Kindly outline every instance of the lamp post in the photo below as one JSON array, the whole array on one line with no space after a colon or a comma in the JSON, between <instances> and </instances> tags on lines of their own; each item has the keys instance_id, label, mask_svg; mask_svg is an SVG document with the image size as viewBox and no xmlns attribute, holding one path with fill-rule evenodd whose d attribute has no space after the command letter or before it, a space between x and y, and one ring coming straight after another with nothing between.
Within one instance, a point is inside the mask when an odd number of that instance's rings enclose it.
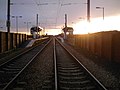
<instances>
[{"instance_id":1,"label":"lamp post","mask_svg":"<svg viewBox=\"0 0 120 90\"><path fill-rule=\"evenodd\" d=\"M104 7L96 7L96 9L102 9L103 11L103 21L104 19Z\"/></svg>"},{"instance_id":2,"label":"lamp post","mask_svg":"<svg viewBox=\"0 0 120 90\"><path fill-rule=\"evenodd\" d=\"M18 34L18 18L22 18L22 16L13 16L11 17L16 19L16 31Z\"/></svg>"},{"instance_id":3,"label":"lamp post","mask_svg":"<svg viewBox=\"0 0 120 90\"><path fill-rule=\"evenodd\" d=\"M27 26L27 32L28 34L29 24L31 24L31 22L24 22Z\"/></svg>"}]
</instances>

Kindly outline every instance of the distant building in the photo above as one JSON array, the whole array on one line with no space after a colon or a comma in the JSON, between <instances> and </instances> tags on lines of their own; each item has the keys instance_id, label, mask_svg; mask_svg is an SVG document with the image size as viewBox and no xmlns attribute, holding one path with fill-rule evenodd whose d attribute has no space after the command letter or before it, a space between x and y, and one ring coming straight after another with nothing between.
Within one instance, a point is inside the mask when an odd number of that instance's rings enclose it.
<instances>
[{"instance_id":1,"label":"distant building","mask_svg":"<svg viewBox=\"0 0 120 90\"><path fill-rule=\"evenodd\" d=\"M31 34L32 34L34 39L40 37L40 35L38 34L42 29L40 27L34 26L36 27L32 27L30 30Z\"/></svg>"},{"instance_id":2,"label":"distant building","mask_svg":"<svg viewBox=\"0 0 120 90\"><path fill-rule=\"evenodd\" d=\"M73 35L73 32L75 30L71 27L65 27L62 29L64 32L64 39L68 38L66 37L66 33L70 34L68 35Z\"/></svg>"}]
</instances>

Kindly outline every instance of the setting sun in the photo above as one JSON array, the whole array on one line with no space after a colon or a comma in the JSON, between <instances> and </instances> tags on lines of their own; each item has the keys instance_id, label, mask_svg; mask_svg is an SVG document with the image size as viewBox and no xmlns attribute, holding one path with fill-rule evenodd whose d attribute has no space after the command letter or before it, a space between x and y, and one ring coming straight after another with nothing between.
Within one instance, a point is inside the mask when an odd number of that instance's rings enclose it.
<instances>
[{"instance_id":1,"label":"setting sun","mask_svg":"<svg viewBox=\"0 0 120 90\"><path fill-rule=\"evenodd\" d=\"M61 29L46 29L45 32L45 34L52 35L57 35L61 33Z\"/></svg>"},{"instance_id":2,"label":"setting sun","mask_svg":"<svg viewBox=\"0 0 120 90\"><path fill-rule=\"evenodd\" d=\"M91 19L91 22L89 23L86 21L81 21L73 25L74 30L74 34L84 34L97 32L102 31L107 31L118 30L119 32L120 28L120 15L116 16L105 17L104 21L102 18L97 18Z\"/></svg>"}]
</instances>

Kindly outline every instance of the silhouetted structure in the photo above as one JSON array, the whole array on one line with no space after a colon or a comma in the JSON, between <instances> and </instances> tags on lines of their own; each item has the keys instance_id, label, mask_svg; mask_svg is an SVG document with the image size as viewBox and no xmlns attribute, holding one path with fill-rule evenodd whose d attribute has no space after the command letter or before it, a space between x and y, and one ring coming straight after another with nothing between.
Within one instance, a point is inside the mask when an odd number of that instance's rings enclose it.
<instances>
[{"instance_id":1,"label":"silhouetted structure","mask_svg":"<svg viewBox=\"0 0 120 90\"><path fill-rule=\"evenodd\" d=\"M73 33L73 28L71 27L67 27L67 14L65 14L65 26L62 30L64 31L64 39L66 39L67 38L66 34L68 31L68 34L72 35Z\"/></svg>"},{"instance_id":2,"label":"silhouetted structure","mask_svg":"<svg viewBox=\"0 0 120 90\"><path fill-rule=\"evenodd\" d=\"M33 38L38 38L39 34L38 36L38 31L39 33L42 29L40 27L34 26L36 27L32 27L30 30L30 31L33 36Z\"/></svg>"}]
</instances>

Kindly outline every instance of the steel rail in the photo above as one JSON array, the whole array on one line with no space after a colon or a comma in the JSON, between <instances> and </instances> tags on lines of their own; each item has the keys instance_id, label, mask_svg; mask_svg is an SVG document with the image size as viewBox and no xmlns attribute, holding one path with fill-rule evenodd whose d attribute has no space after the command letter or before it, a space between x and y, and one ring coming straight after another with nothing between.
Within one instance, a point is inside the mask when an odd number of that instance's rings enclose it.
<instances>
[{"instance_id":1,"label":"steel rail","mask_svg":"<svg viewBox=\"0 0 120 90\"><path fill-rule=\"evenodd\" d=\"M104 90L108 90L96 77L83 65L71 52L67 50L63 44L56 38L56 39L59 43L71 56L84 68L91 76Z\"/></svg>"},{"instance_id":2,"label":"steel rail","mask_svg":"<svg viewBox=\"0 0 120 90\"><path fill-rule=\"evenodd\" d=\"M53 38L54 48L54 66L55 78L55 90L58 90L58 84L57 81L58 83L57 76L57 67L56 54L56 47L55 42L55 38Z\"/></svg>"},{"instance_id":3,"label":"steel rail","mask_svg":"<svg viewBox=\"0 0 120 90\"><path fill-rule=\"evenodd\" d=\"M29 66L31 62L36 58L38 54L42 52L45 48L52 40L51 38L48 43L47 41L47 45L46 43L45 45L33 58L24 66L22 70L20 70L20 71L8 84L2 89L5 90L9 90L9 88L20 75L28 66L28 64Z\"/></svg>"}]
</instances>

